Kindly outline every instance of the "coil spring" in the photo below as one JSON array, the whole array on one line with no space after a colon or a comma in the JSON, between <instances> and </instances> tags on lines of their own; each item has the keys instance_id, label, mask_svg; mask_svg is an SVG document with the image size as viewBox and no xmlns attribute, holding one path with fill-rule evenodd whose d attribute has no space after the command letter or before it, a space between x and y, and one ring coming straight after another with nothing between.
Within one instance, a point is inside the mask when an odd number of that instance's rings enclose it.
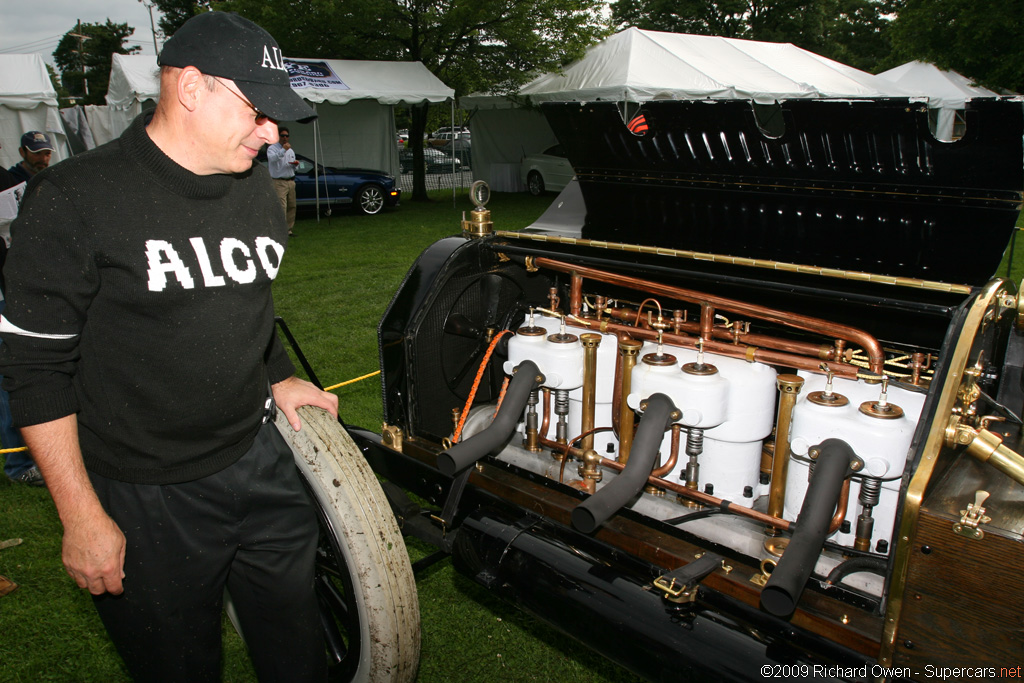
<instances>
[{"instance_id":1,"label":"coil spring","mask_svg":"<svg viewBox=\"0 0 1024 683\"><path fill-rule=\"evenodd\" d=\"M687 428L687 436L685 449L687 456L698 456L703 452L704 430L700 428Z\"/></svg>"},{"instance_id":2,"label":"coil spring","mask_svg":"<svg viewBox=\"0 0 1024 683\"><path fill-rule=\"evenodd\" d=\"M555 390L555 395L554 410L556 415L566 415L569 411L569 391L562 389Z\"/></svg>"},{"instance_id":3,"label":"coil spring","mask_svg":"<svg viewBox=\"0 0 1024 683\"><path fill-rule=\"evenodd\" d=\"M861 482L861 486L859 494L859 500L862 505L866 507L875 507L879 502L879 496L882 483L880 479L871 477L864 477Z\"/></svg>"}]
</instances>

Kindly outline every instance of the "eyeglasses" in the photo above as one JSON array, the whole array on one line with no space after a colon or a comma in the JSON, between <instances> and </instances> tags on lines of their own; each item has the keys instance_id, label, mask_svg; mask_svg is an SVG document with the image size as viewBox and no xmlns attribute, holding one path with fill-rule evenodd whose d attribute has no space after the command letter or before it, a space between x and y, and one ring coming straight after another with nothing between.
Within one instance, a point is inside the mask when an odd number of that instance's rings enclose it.
<instances>
[{"instance_id":1,"label":"eyeglasses","mask_svg":"<svg viewBox=\"0 0 1024 683\"><path fill-rule=\"evenodd\" d=\"M280 133L279 136L281 138L288 138L291 136L287 133Z\"/></svg>"},{"instance_id":2,"label":"eyeglasses","mask_svg":"<svg viewBox=\"0 0 1024 683\"><path fill-rule=\"evenodd\" d=\"M213 76L214 79L223 87L244 103L249 109L251 109L255 116L254 122L258 126L265 124L268 120L272 120L270 116L267 115L258 109L250 102L240 94L227 86L220 78Z\"/></svg>"}]
</instances>

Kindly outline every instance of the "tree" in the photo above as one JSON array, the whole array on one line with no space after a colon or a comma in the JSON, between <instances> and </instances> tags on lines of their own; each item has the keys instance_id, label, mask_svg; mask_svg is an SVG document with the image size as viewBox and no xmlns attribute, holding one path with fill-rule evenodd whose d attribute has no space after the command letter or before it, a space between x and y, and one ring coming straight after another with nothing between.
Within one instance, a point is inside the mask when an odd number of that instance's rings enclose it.
<instances>
[{"instance_id":1,"label":"tree","mask_svg":"<svg viewBox=\"0 0 1024 683\"><path fill-rule=\"evenodd\" d=\"M820 0L619 0L613 4L613 18L619 25L628 25L643 29L783 42L804 43L818 42L825 16Z\"/></svg>"},{"instance_id":2,"label":"tree","mask_svg":"<svg viewBox=\"0 0 1024 683\"><path fill-rule=\"evenodd\" d=\"M82 98L80 104L104 104L108 85L112 59L112 54L133 54L140 51L139 46L125 47L125 43L135 30L126 23L113 23L108 18L105 24L93 23L81 23L64 35L53 53L54 61L61 73L62 83L71 95Z\"/></svg>"},{"instance_id":3,"label":"tree","mask_svg":"<svg viewBox=\"0 0 1024 683\"><path fill-rule=\"evenodd\" d=\"M894 8L891 0L832 0L826 10L827 22L822 55L862 70L876 73L888 67L891 59L891 30Z\"/></svg>"},{"instance_id":4,"label":"tree","mask_svg":"<svg viewBox=\"0 0 1024 683\"><path fill-rule=\"evenodd\" d=\"M773 42L786 42L862 69L870 70L889 53L887 12L890 0L617 0L613 5L613 19L619 26L634 26L643 29L718 36Z\"/></svg>"},{"instance_id":5,"label":"tree","mask_svg":"<svg viewBox=\"0 0 1024 683\"><path fill-rule=\"evenodd\" d=\"M158 22L159 28L166 38L170 37L190 18L194 15L204 11L208 11L211 7L211 2L207 0L153 0L153 5L157 7L162 15Z\"/></svg>"},{"instance_id":6,"label":"tree","mask_svg":"<svg viewBox=\"0 0 1024 683\"><path fill-rule=\"evenodd\" d=\"M895 63L916 59L932 62L940 68L954 70L991 88L1002 88L1017 92L1024 91L1024 44L1020 40L1024 27L1024 0L897 0L897 16L892 28Z\"/></svg>"},{"instance_id":7,"label":"tree","mask_svg":"<svg viewBox=\"0 0 1024 683\"><path fill-rule=\"evenodd\" d=\"M538 73L555 69L582 55L584 49L608 33L600 14L604 0L229 0L216 6L240 13L271 31L286 55L320 55L345 59L418 60L459 95L475 91L509 93ZM426 187L421 165L422 141L427 119L427 105L413 106L410 136L416 167L412 199L426 200Z\"/></svg>"},{"instance_id":8,"label":"tree","mask_svg":"<svg viewBox=\"0 0 1024 683\"><path fill-rule=\"evenodd\" d=\"M51 64L47 63L46 67L50 82L57 94L58 102L62 104L69 103L75 99L70 94L62 82L60 76L56 70Z\"/></svg>"}]
</instances>

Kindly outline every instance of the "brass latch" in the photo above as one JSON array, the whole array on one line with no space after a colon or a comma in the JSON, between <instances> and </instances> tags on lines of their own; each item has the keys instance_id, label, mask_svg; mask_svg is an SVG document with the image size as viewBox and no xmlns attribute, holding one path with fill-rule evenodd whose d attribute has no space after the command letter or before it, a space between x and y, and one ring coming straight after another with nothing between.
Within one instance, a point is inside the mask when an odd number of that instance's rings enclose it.
<instances>
[{"instance_id":1,"label":"brass latch","mask_svg":"<svg viewBox=\"0 0 1024 683\"><path fill-rule=\"evenodd\" d=\"M953 532L971 539L980 540L984 538L984 532L979 528L979 524L990 523L992 519L984 514L986 510L983 504L990 494L983 490L977 490L975 502L967 504L967 510L961 510L961 520L953 524Z\"/></svg>"},{"instance_id":2,"label":"brass latch","mask_svg":"<svg viewBox=\"0 0 1024 683\"><path fill-rule=\"evenodd\" d=\"M676 579L665 576L661 576L654 580L653 585L664 593L663 597L671 602L680 603L689 603L696 601L698 584L688 585L684 583L677 584Z\"/></svg>"},{"instance_id":3,"label":"brass latch","mask_svg":"<svg viewBox=\"0 0 1024 683\"><path fill-rule=\"evenodd\" d=\"M698 595L698 588L701 581L721 566L728 572L732 570L731 566L726 565L723 558L713 553L708 552L701 555L694 561L657 578L653 582L653 586L662 592L665 599L678 604L685 604L694 602Z\"/></svg>"}]
</instances>

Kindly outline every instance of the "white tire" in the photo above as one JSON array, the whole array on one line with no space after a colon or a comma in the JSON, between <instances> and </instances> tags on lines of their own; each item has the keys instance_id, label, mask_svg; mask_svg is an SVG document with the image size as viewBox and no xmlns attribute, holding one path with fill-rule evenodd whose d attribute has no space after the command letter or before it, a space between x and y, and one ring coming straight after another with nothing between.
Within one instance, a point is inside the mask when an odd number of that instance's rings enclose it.
<instances>
[{"instance_id":1,"label":"white tire","mask_svg":"<svg viewBox=\"0 0 1024 683\"><path fill-rule=\"evenodd\" d=\"M328 649L331 654L331 635L340 646L333 648L331 680L376 683L408 683L416 679L420 648L420 617L415 581L405 544L389 504L372 470L347 432L330 414L318 408L304 407L298 411L304 427L295 433L279 411L276 425L293 450L297 466L316 501L320 516L321 533L317 565L317 590L328 636Z\"/></svg>"}]
</instances>

